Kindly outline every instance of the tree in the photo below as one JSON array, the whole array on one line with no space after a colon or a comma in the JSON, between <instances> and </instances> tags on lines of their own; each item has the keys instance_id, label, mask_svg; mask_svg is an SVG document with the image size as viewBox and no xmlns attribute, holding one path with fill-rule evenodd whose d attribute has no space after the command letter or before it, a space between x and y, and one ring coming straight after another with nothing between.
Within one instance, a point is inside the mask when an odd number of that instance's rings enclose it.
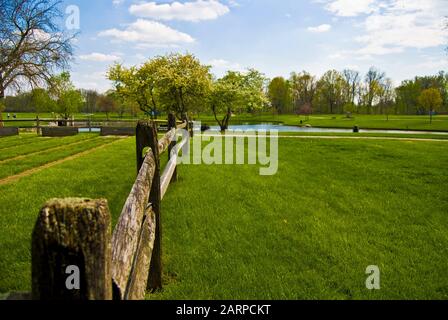
<instances>
[{"instance_id":1,"label":"tree","mask_svg":"<svg viewBox=\"0 0 448 320\"><path fill-rule=\"evenodd\" d=\"M54 70L66 67L72 54L71 37L66 36L61 27L55 19L62 16L59 7L61 1L51 0L0 0L0 100L4 99L6 89L10 88L18 90L25 84L33 87L49 80Z\"/></svg>"},{"instance_id":2,"label":"tree","mask_svg":"<svg viewBox=\"0 0 448 320\"><path fill-rule=\"evenodd\" d=\"M107 113L106 114L107 120L109 120L109 113L113 112L117 110L117 105L111 93L107 93L109 94L102 95L98 98L97 103L97 109L101 112Z\"/></svg>"},{"instance_id":3,"label":"tree","mask_svg":"<svg viewBox=\"0 0 448 320\"><path fill-rule=\"evenodd\" d=\"M171 54L164 57L159 57L153 60L159 65L156 81L157 89L162 103L167 111L175 112L179 120L185 112L186 113L196 106L205 105L204 101L210 91L212 77L210 73L210 66L202 65L198 59L192 54Z\"/></svg>"},{"instance_id":4,"label":"tree","mask_svg":"<svg viewBox=\"0 0 448 320\"><path fill-rule=\"evenodd\" d=\"M96 105L99 94L97 91L93 90L89 90L81 89L81 93L85 102L83 108L82 107L82 112L89 113L91 114L96 112Z\"/></svg>"},{"instance_id":5,"label":"tree","mask_svg":"<svg viewBox=\"0 0 448 320\"><path fill-rule=\"evenodd\" d=\"M388 78L383 81L379 93L379 99L380 113L382 114L386 113L387 121L389 121L389 118L390 110L394 106L395 102L395 93L392 80Z\"/></svg>"},{"instance_id":6,"label":"tree","mask_svg":"<svg viewBox=\"0 0 448 320\"><path fill-rule=\"evenodd\" d=\"M79 90L71 89L62 93L60 98L57 102L56 107L56 111L67 120L75 113L79 112L84 102L81 92Z\"/></svg>"},{"instance_id":7,"label":"tree","mask_svg":"<svg viewBox=\"0 0 448 320\"><path fill-rule=\"evenodd\" d=\"M0 99L0 115L6 108L5 99ZM1 122L2 119L0 117L0 126L3 125Z\"/></svg>"},{"instance_id":8,"label":"tree","mask_svg":"<svg viewBox=\"0 0 448 320\"><path fill-rule=\"evenodd\" d=\"M290 87L288 82L282 77L275 77L270 83L268 87L268 91L267 95L270 101L271 105L276 111L276 112L280 114L285 113L290 109L291 105L291 100Z\"/></svg>"},{"instance_id":9,"label":"tree","mask_svg":"<svg viewBox=\"0 0 448 320\"><path fill-rule=\"evenodd\" d=\"M347 69L343 70L343 75L347 84L346 89L346 95L347 103L349 103L353 106L349 108L353 111L355 104L355 99L357 94L361 79L360 74L358 71Z\"/></svg>"},{"instance_id":10,"label":"tree","mask_svg":"<svg viewBox=\"0 0 448 320\"><path fill-rule=\"evenodd\" d=\"M368 114L372 113L372 107L379 97L380 90L385 77L386 77L385 73L380 71L374 67L371 67L367 73L365 78L366 90L366 104Z\"/></svg>"},{"instance_id":11,"label":"tree","mask_svg":"<svg viewBox=\"0 0 448 320\"><path fill-rule=\"evenodd\" d=\"M245 73L230 71L223 77L213 82L208 98L210 106L216 120L220 127L222 132L228 129L229 123L233 113L260 110L267 103L267 99L264 93L264 87L265 77L259 72L251 68ZM222 118L218 118L223 114Z\"/></svg>"},{"instance_id":12,"label":"tree","mask_svg":"<svg viewBox=\"0 0 448 320\"><path fill-rule=\"evenodd\" d=\"M41 113L48 112L52 110L54 110L54 102L50 97L47 90L40 88L36 88L31 91L31 101L30 101L32 106L37 115Z\"/></svg>"},{"instance_id":13,"label":"tree","mask_svg":"<svg viewBox=\"0 0 448 320\"><path fill-rule=\"evenodd\" d=\"M417 81L411 80L404 80L398 88L396 88L397 108L402 112L406 114L416 114L419 107L418 98L421 93L422 89Z\"/></svg>"},{"instance_id":14,"label":"tree","mask_svg":"<svg viewBox=\"0 0 448 320\"><path fill-rule=\"evenodd\" d=\"M341 73L335 70L331 70L326 72L318 82L318 92L319 96L323 102L327 105L331 114L335 112L343 112L343 107L347 101L345 97L345 93L347 92L347 87L348 85Z\"/></svg>"},{"instance_id":15,"label":"tree","mask_svg":"<svg viewBox=\"0 0 448 320\"><path fill-rule=\"evenodd\" d=\"M126 68L121 64L116 64L111 67L108 73L108 79L113 81L117 94L125 101L138 105L139 109L152 118L156 116L157 112L157 104L154 95L154 82L152 77L143 76L143 72L137 67Z\"/></svg>"},{"instance_id":16,"label":"tree","mask_svg":"<svg viewBox=\"0 0 448 320\"><path fill-rule=\"evenodd\" d=\"M164 56L158 56L148 61L140 67L125 68L121 64L117 64L111 67L108 73L108 78L114 82L116 92L124 99L137 103L142 111L147 115L151 117L156 117L158 112L162 110L175 112L179 118L195 106L201 105L205 105L204 101L210 88L211 82L211 75L209 71L210 67L202 65L198 59L192 54L172 54Z\"/></svg>"},{"instance_id":17,"label":"tree","mask_svg":"<svg viewBox=\"0 0 448 320\"><path fill-rule=\"evenodd\" d=\"M50 96L55 102L55 112L57 113L66 120L68 120L72 114L79 112L81 108L85 102L83 96L79 90L76 90L70 78L70 74L68 72L64 72L59 75L53 76L49 79L50 86L49 91Z\"/></svg>"},{"instance_id":18,"label":"tree","mask_svg":"<svg viewBox=\"0 0 448 320\"><path fill-rule=\"evenodd\" d=\"M440 91L434 88L430 88L430 89L423 90L418 99L420 105L427 111L429 111L430 117L430 123L432 124L433 113L439 110L439 109L442 105L443 100L441 96Z\"/></svg>"},{"instance_id":19,"label":"tree","mask_svg":"<svg viewBox=\"0 0 448 320\"><path fill-rule=\"evenodd\" d=\"M302 106L306 105L312 108L313 104L314 97L316 92L317 83L316 78L304 70L302 73L292 73L289 81L290 83L293 101L294 103L295 111L298 112Z\"/></svg>"}]
</instances>

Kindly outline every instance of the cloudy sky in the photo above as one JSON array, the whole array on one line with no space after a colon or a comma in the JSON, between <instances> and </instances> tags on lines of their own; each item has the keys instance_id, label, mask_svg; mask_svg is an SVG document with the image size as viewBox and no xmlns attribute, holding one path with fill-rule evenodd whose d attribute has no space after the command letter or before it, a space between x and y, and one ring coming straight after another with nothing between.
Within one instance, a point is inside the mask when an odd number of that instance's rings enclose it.
<instances>
[{"instance_id":1,"label":"cloudy sky","mask_svg":"<svg viewBox=\"0 0 448 320\"><path fill-rule=\"evenodd\" d=\"M190 0L186 1L82 0L66 0L65 5L77 5L80 10L80 28L76 46L76 57L71 69L76 86L104 91L111 87L104 75L109 66L116 61L129 65L136 65L155 55L171 52L192 52L203 62L213 66L213 72L220 77L226 69L241 70L252 67L264 72L268 77L287 76L293 71L306 70L319 76L328 69L354 68L364 73L372 64L385 71L397 84L402 80L419 75L433 74L441 70L448 71L448 54L444 49L448 44L448 30L443 27L448 11L448 0Z\"/></svg>"}]
</instances>

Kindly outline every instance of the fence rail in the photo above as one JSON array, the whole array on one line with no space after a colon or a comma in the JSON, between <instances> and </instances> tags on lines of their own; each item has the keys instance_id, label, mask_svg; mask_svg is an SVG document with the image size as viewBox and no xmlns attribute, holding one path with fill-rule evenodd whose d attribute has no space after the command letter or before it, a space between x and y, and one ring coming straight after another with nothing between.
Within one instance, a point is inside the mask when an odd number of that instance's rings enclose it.
<instances>
[{"instance_id":1,"label":"fence rail","mask_svg":"<svg viewBox=\"0 0 448 320\"><path fill-rule=\"evenodd\" d=\"M136 128L136 146L138 175L127 199L113 233L111 231L111 218L107 202L103 199L96 200L72 198L51 200L44 205L39 214L32 236L32 299L38 299L139 300L144 298L147 291L153 291L162 289L162 240L161 201L171 182L176 181L177 174L176 169L178 155L185 142L177 145L176 129L191 129L187 117L179 126L173 114L168 117L168 131L159 141L157 130L157 124L153 121L139 121ZM169 161L162 175L160 165L160 155L169 151ZM79 271L79 284L78 288L70 272Z\"/></svg>"}]
</instances>

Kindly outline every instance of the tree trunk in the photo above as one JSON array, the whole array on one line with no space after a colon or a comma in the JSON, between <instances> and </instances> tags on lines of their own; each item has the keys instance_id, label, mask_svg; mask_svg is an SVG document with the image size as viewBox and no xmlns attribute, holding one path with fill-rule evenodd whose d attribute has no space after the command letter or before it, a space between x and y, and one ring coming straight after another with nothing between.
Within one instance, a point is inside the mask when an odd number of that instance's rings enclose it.
<instances>
[{"instance_id":1,"label":"tree trunk","mask_svg":"<svg viewBox=\"0 0 448 320\"><path fill-rule=\"evenodd\" d=\"M0 104L3 103L4 97L5 97L4 90L2 82L2 79L0 75ZM3 124L3 118L2 113L3 111L1 107L0 108L0 127L1 129L4 125Z\"/></svg>"},{"instance_id":2,"label":"tree trunk","mask_svg":"<svg viewBox=\"0 0 448 320\"><path fill-rule=\"evenodd\" d=\"M231 109L229 108L225 117L222 125L221 126L221 132L223 133L227 130L228 130L230 120L231 116Z\"/></svg>"}]
</instances>

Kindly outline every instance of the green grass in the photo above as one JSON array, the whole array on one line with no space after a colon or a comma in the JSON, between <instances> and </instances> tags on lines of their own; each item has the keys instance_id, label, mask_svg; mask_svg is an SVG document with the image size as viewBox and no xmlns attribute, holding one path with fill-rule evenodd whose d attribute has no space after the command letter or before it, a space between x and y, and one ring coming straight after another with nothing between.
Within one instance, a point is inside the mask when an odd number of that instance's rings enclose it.
<instances>
[{"instance_id":1,"label":"green grass","mask_svg":"<svg viewBox=\"0 0 448 320\"><path fill-rule=\"evenodd\" d=\"M30 169L36 168L49 163L92 149L116 140L113 138L108 138L96 137L98 138L88 139L78 143L65 146L52 150L45 150L41 152L27 156L18 160L13 159L6 161L0 163L0 179L15 175Z\"/></svg>"},{"instance_id":2,"label":"green grass","mask_svg":"<svg viewBox=\"0 0 448 320\"><path fill-rule=\"evenodd\" d=\"M351 128L357 124L362 129L386 129L409 130L436 131L448 131L448 116L444 115L434 116L432 125L428 115L421 116L399 115L390 115L388 121L386 115L360 115L354 114L352 118L348 119L345 115L313 115L309 117L294 115L274 115L270 112L256 115L246 114L237 115L231 119L231 124L250 123L260 123L264 122L273 123L282 123L286 125L300 126L308 124L314 127L341 128ZM216 125L213 115L200 114L195 120L199 120L211 125ZM11 126L30 127L35 125L35 122L23 122L5 123L6 126ZM17 113L17 120L24 119L35 119L36 114L32 113ZM102 113L96 113L92 116L92 120L106 119L106 115ZM40 119L52 119L53 115L50 113L40 114ZM79 120L86 119L86 114L75 114L75 119ZM116 113L110 115L110 120L121 120ZM123 120L135 119L129 115L124 115ZM162 114L159 119L167 119ZM2 113L5 120L6 120L6 114ZM140 113L139 118L144 117Z\"/></svg>"},{"instance_id":3,"label":"green grass","mask_svg":"<svg viewBox=\"0 0 448 320\"><path fill-rule=\"evenodd\" d=\"M19 134L21 135L0 138L0 153L2 149L11 147L30 143L32 139L36 138L36 134Z\"/></svg>"},{"instance_id":4,"label":"green grass","mask_svg":"<svg viewBox=\"0 0 448 320\"><path fill-rule=\"evenodd\" d=\"M24 155L47 150L51 148L59 147L65 145L83 141L86 141L98 136L99 135L85 134L79 134L79 135L67 137L57 138L35 137L29 142L27 141L23 144L10 146L6 148L0 149L0 161L7 160L5 159L13 158L17 156Z\"/></svg>"},{"instance_id":5,"label":"green grass","mask_svg":"<svg viewBox=\"0 0 448 320\"><path fill-rule=\"evenodd\" d=\"M179 181L171 186L162 204L163 232L164 292L147 297L153 299L428 299L448 299L448 280L446 268L448 264L448 198L446 191L448 180L448 155L446 142L414 142L410 141L291 139L280 139L279 173L271 177L259 177L258 166L179 166ZM39 172L12 184L0 186L0 292L30 289L30 238L39 208L49 198L76 196L108 199L115 224L135 177L135 139L129 138L82 157ZM365 270L368 265L378 265L381 270L381 290L372 292L365 288Z\"/></svg>"},{"instance_id":6,"label":"green grass","mask_svg":"<svg viewBox=\"0 0 448 320\"><path fill-rule=\"evenodd\" d=\"M420 139L443 140L448 140L448 134L426 134L422 133L416 134L387 133L338 133L332 133L324 132L320 133L306 132L296 132L292 133L284 132L279 132L279 136L294 137L294 136L303 137L335 137L362 138L389 138L412 139Z\"/></svg>"},{"instance_id":7,"label":"green grass","mask_svg":"<svg viewBox=\"0 0 448 320\"><path fill-rule=\"evenodd\" d=\"M48 200L52 198L75 197L107 198L115 222L126 199L135 178L135 155L133 139L126 139L111 145L104 149L98 150L84 157L58 165L40 172L11 184L0 186L0 258L0 292L31 290L30 276L31 260L30 251L31 233L40 208Z\"/></svg>"},{"instance_id":8,"label":"green grass","mask_svg":"<svg viewBox=\"0 0 448 320\"><path fill-rule=\"evenodd\" d=\"M180 182L171 187L163 203L164 259L166 265L165 292L149 298L165 299L448 299L448 278L446 272L448 261L448 198L445 187L448 181L448 156L445 143L428 142L362 141L339 140L335 141L281 139L280 144L280 172L274 177L259 177L257 167L245 166L192 166L179 168ZM365 270L368 265L378 265L382 272L382 291L371 292L365 289Z\"/></svg>"}]
</instances>

